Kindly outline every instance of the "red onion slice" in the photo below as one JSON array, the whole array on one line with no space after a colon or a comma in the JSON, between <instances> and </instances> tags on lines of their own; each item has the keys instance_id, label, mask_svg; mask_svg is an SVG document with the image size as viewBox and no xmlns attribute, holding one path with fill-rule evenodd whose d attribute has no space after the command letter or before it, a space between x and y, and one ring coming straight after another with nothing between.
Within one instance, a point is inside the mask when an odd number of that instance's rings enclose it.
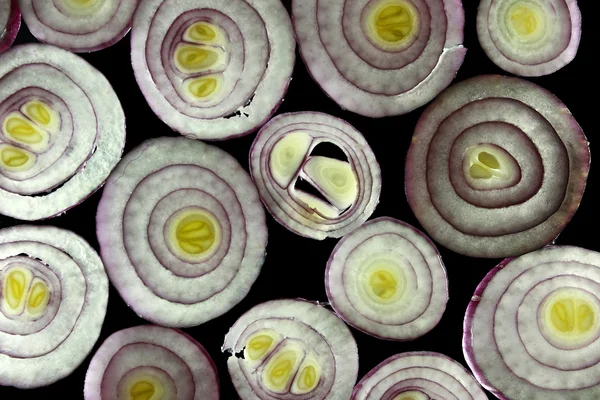
<instances>
[{"instance_id":1,"label":"red onion slice","mask_svg":"<svg viewBox=\"0 0 600 400\"><path fill-rule=\"evenodd\" d=\"M118 98L109 83L102 74L78 56L49 45L30 44L15 47L0 57L0 213L23 220L36 220L53 217L73 207L87 198L102 185L121 157L125 140L125 117Z\"/></svg>"},{"instance_id":2,"label":"red onion slice","mask_svg":"<svg viewBox=\"0 0 600 400\"><path fill-rule=\"evenodd\" d=\"M583 132L564 104L550 93L537 85L520 79L500 76L479 76L460 83L445 91L425 111L418 122L406 160L406 193L411 208L426 231L438 242L459 253L476 257L505 257L519 255L541 247L555 239L574 214L582 197L589 169L589 147Z\"/></svg>"},{"instance_id":3,"label":"red onion slice","mask_svg":"<svg viewBox=\"0 0 600 400\"><path fill-rule=\"evenodd\" d=\"M499 399L530 400L559 400L571 399L588 400L597 399L600 391L600 253L572 246L550 246L543 249L512 259L506 259L486 276L476 290L465 316L463 346L466 359L478 380Z\"/></svg>"},{"instance_id":4,"label":"red onion slice","mask_svg":"<svg viewBox=\"0 0 600 400\"><path fill-rule=\"evenodd\" d=\"M369 221L343 238L336 246L328 261L325 277L327 295L332 307L341 318L361 331L379 338L390 340L411 340L423 335L435 327L444 313L448 299L448 283L445 269L438 251L431 241L422 233L410 225L392 218L384 217Z\"/></svg>"},{"instance_id":5,"label":"red onion slice","mask_svg":"<svg viewBox=\"0 0 600 400\"><path fill-rule=\"evenodd\" d=\"M259 131L250 151L250 170L264 204L276 220L290 230L302 236L321 240L328 237L340 237L353 230L366 221L373 212L378 202L381 189L381 172L372 150L360 132L346 122L330 115L316 112L285 113L276 116ZM321 143L330 143L340 148L345 155L346 161L320 156L310 156L314 149ZM296 187L297 182L307 181L321 194L321 198Z\"/></svg>"},{"instance_id":6,"label":"red onion slice","mask_svg":"<svg viewBox=\"0 0 600 400\"><path fill-rule=\"evenodd\" d=\"M180 327L197 325L222 315L244 298L257 278L264 260L267 235L264 212L255 188L249 176L234 158L220 149L203 143L182 138L161 138L147 141L126 155L109 178L99 205L97 217L97 232L102 255L110 279L124 300L143 318L165 326Z\"/></svg>"},{"instance_id":7,"label":"red onion slice","mask_svg":"<svg viewBox=\"0 0 600 400\"><path fill-rule=\"evenodd\" d=\"M141 3L134 16L132 32L132 62L136 79L151 108L172 129L190 138L213 140L221 140L250 133L266 122L279 106L290 82L295 58L295 43L288 13L279 0L234 0L230 1L200 0L149 0Z\"/></svg>"},{"instance_id":8,"label":"red onion slice","mask_svg":"<svg viewBox=\"0 0 600 400\"><path fill-rule=\"evenodd\" d=\"M202 345L188 335L180 331L151 325L147 325L125 329L112 334L102 345L91 360L85 380L84 394L85 400L142 399L187 400L219 400L219 384L216 368L211 358Z\"/></svg>"},{"instance_id":9,"label":"red onion slice","mask_svg":"<svg viewBox=\"0 0 600 400\"><path fill-rule=\"evenodd\" d=\"M480 44L490 59L501 68L508 72L523 76L538 76L550 74L560 69L573 60L577 53L581 34L581 14L576 0L481 0L478 10L477 21L477 31Z\"/></svg>"},{"instance_id":10,"label":"red onion slice","mask_svg":"<svg viewBox=\"0 0 600 400\"><path fill-rule=\"evenodd\" d=\"M79 236L69 231L48 226L19 226L0 230L0 385L13 386L24 389L46 386L71 374L83 361L98 339L105 315L108 297L108 281L102 262L94 250Z\"/></svg>"},{"instance_id":11,"label":"red onion slice","mask_svg":"<svg viewBox=\"0 0 600 400\"><path fill-rule=\"evenodd\" d=\"M285 299L266 302L255 306L239 318L227 334L222 350L232 353L228 361L228 369L237 392L242 400L271 400L275 399L320 400L346 399L350 397L358 372L358 355L356 342L346 325L332 313L320 305L302 300ZM235 353L243 352L243 357L238 357Z\"/></svg>"},{"instance_id":12,"label":"red onion slice","mask_svg":"<svg viewBox=\"0 0 600 400\"><path fill-rule=\"evenodd\" d=\"M0 4L0 53L6 51L13 43L19 30L21 22L21 14L18 5L18 0L3 0Z\"/></svg>"},{"instance_id":13,"label":"red onion slice","mask_svg":"<svg viewBox=\"0 0 600 400\"><path fill-rule=\"evenodd\" d=\"M487 400L487 396L470 373L459 363L442 354L433 352L409 352L395 355L385 360L370 371L355 387L352 400L428 400L432 399L475 400Z\"/></svg>"},{"instance_id":14,"label":"red onion slice","mask_svg":"<svg viewBox=\"0 0 600 400\"><path fill-rule=\"evenodd\" d=\"M343 108L368 117L378 117L405 114L429 102L451 82L463 61L466 51L462 45L464 20L461 0L293 0L292 5L293 21L301 55L311 75L327 94Z\"/></svg>"}]
</instances>

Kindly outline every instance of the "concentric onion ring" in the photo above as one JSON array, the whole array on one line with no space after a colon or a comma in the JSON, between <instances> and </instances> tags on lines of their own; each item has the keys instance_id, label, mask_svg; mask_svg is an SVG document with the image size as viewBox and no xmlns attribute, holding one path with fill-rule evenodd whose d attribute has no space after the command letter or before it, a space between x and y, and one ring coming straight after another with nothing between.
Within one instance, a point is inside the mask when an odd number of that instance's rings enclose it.
<instances>
[{"instance_id":1,"label":"concentric onion ring","mask_svg":"<svg viewBox=\"0 0 600 400\"><path fill-rule=\"evenodd\" d=\"M428 400L432 399L441 400L487 400L487 396L477 383L473 377L462 365L442 354L433 352L410 352L398 354L387 359L371 370L355 387L352 400Z\"/></svg>"},{"instance_id":2,"label":"concentric onion ring","mask_svg":"<svg viewBox=\"0 0 600 400\"><path fill-rule=\"evenodd\" d=\"M190 138L213 140L221 140L250 133L266 122L279 106L290 82L295 58L295 43L289 15L279 0L236 0L226 1L204 0L149 0L141 2L134 16L132 32L132 63L136 79L148 103L159 118L176 131Z\"/></svg>"},{"instance_id":3,"label":"concentric onion ring","mask_svg":"<svg viewBox=\"0 0 600 400\"><path fill-rule=\"evenodd\" d=\"M596 400L600 393L600 253L572 246L550 246L514 259L507 259L491 271L479 285L467 310L464 325L463 347L466 359L478 380L500 399L527 400Z\"/></svg>"},{"instance_id":4,"label":"concentric onion ring","mask_svg":"<svg viewBox=\"0 0 600 400\"><path fill-rule=\"evenodd\" d=\"M18 226L0 230L0 385L13 386L20 388L34 388L48 385L71 374L83 361L97 340L105 317L108 297L108 280L101 261L93 249L80 237L69 231L47 226Z\"/></svg>"},{"instance_id":5,"label":"concentric onion ring","mask_svg":"<svg viewBox=\"0 0 600 400\"><path fill-rule=\"evenodd\" d=\"M328 261L325 278L327 294L332 307L340 317L353 326L366 333L383 339L394 340L411 340L423 335L435 327L444 313L448 299L448 283L445 269L439 253L431 241L422 233L410 225L392 218L384 217L369 221L345 237L337 244Z\"/></svg>"},{"instance_id":6,"label":"concentric onion ring","mask_svg":"<svg viewBox=\"0 0 600 400\"><path fill-rule=\"evenodd\" d=\"M219 384L216 368L210 356L201 344L181 331L155 326L147 325L125 329L112 334L101 346L92 359L85 379L84 396L86 400L142 399L219 400Z\"/></svg>"},{"instance_id":7,"label":"concentric onion ring","mask_svg":"<svg viewBox=\"0 0 600 400\"><path fill-rule=\"evenodd\" d=\"M243 299L258 276L265 257L267 234L265 215L255 188L249 176L234 158L218 148L199 142L182 138L162 138L147 141L125 156L108 181L98 208L97 231L102 256L110 279L124 300L143 318L165 326L180 327L197 325L223 314Z\"/></svg>"},{"instance_id":8,"label":"concentric onion ring","mask_svg":"<svg viewBox=\"0 0 600 400\"><path fill-rule=\"evenodd\" d=\"M373 212L378 202L381 189L381 171L372 151L360 132L344 121L326 114L314 112L280 114L275 117L260 130L250 150L250 170L264 204L276 220L290 230L302 236L318 239L329 237L341 237L364 223ZM312 151L321 143L330 143L340 148L346 156L347 162L320 156L311 156ZM303 179L311 184L324 198L319 198L309 192L296 188L296 184Z\"/></svg>"},{"instance_id":9,"label":"concentric onion ring","mask_svg":"<svg viewBox=\"0 0 600 400\"><path fill-rule=\"evenodd\" d=\"M461 0L293 0L292 5L293 21L301 55L311 75L327 94L343 108L368 117L380 117L407 113L427 103L450 84L462 64L466 51L462 45L463 39L464 16Z\"/></svg>"},{"instance_id":10,"label":"concentric onion ring","mask_svg":"<svg viewBox=\"0 0 600 400\"><path fill-rule=\"evenodd\" d=\"M109 83L100 72L76 55L49 45L30 44L15 47L0 57L0 213L24 220L37 220L55 216L83 201L102 185L121 157L125 139L125 118L119 100Z\"/></svg>"},{"instance_id":11,"label":"concentric onion ring","mask_svg":"<svg viewBox=\"0 0 600 400\"><path fill-rule=\"evenodd\" d=\"M0 2L0 53L4 52L11 46L15 39L19 30L21 22L21 14L18 5L18 0L5 0Z\"/></svg>"},{"instance_id":12,"label":"concentric onion ring","mask_svg":"<svg viewBox=\"0 0 600 400\"><path fill-rule=\"evenodd\" d=\"M523 76L539 76L553 73L572 61L577 54L581 33L581 14L576 0L480 0L477 18L477 31L480 44L490 59L498 66L506 71Z\"/></svg>"},{"instance_id":13,"label":"concentric onion ring","mask_svg":"<svg viewBox=\"0 0 600 400\"><path fill-rule=\"evenodd\" d=\"M271 400L275 399L320 400L346 399L350 397L358 372L358 356L356 342L346 325L332 313L322 306L303 300L286 299L266 302L254 307L239 318L227 334L222 350L233 353L228 360L229 372L238 394L242 400ZM244 358L239 358L234 353L244 352Z\"/></svg>"},{"instance_id":14,"label":"concentric onion ring","mask_svg":"<svg viewBox=\"0 0 600 400\"><path fill-rule=\"evenodd\" d=\"M505 257L519 255L541 247L555 239L574 214L582 197L589 169L589 147L583 132L564 104L550 93L536 85L520 79L497 76L480 76L462 82L445 91L423 114L418 122L406 160L406 192L410 206L427 232L445 246L459 253L477 257Z\"/></svg>"}]
</instances>

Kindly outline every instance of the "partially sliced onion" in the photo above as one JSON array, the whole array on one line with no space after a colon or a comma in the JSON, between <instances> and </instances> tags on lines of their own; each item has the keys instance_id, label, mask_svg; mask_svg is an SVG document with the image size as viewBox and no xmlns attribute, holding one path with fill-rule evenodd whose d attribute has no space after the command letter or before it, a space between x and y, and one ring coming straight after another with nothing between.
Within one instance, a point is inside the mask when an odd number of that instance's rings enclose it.
<instances>
[{"instance_id":1,"label":"partially sliced onion","mask_svg":"<svg viewBox=\"0 0 600 400\"><path fill-rule=\"evenodd\" d=\"M108 296L108 280L100 258L88 243L72 232L48 226L18 226L0 230L0 385L22 388L33 388L49 385L71 374L83 361L91 350L99 336L106 312Z\"/></svg>"},{"instance_id":2,"label":"partially sliced onion","mask_svg":"<svg viewBox=\"0 0 600 400\"><path fill-rule=\"evenodd\" d=\"M18 4L18 0L4 0L0 2L0 53L5 51L11 46L15 39L19 30L21 22L21 15Z\"/></svg>"},{"instance_id":3,"label":"partially sliced onion","mask_svg":"<svg viewBox=\"0 0 600 400\"><path fill-rule=\"evenodd\" d=\"M259 132L252 146L250 154L250 170L264 204L276 220L290 230L302 236L317 239L342 236L358 227L368 219L378 203L381 189L381 171L373 153L363 135L346 122L330 115L316 112L280 114L267 123ZM345 161L322 156L312 156L311 152L321 143L330 143L340 148L347 157ZM296 187L296 183L305 180L323 197L317 196Z\"/></svg>"},{"instance_id":4,"label":"partially sliced onion","mask_svg":"<svg viewBox=\"0 0 600 400\"><path fill-rule=\"evenodd\" d=\"M368 117L378 117L405 114L427 103L451 83L464 60L466 49L462 46L463 38L464 16L461 0L293 0L292 5L293 21L301 55L311 75L327 94L343 108Z\"/></svg>"},{"instance_id":5,"label":"partially sliced onion","mask_svg":"<svg viewBox=\"0 0 600 400\"><path fill-rule=\"evenodd\" d=\"M477 288L465 315L463 345L465 357L479 382L500 399L527 400L594 400L599 398L600 392L600 253L572 246L550 246L514 259L507 259L490 271Z\"/></svg>"},{"instance_id":6,"label":"partially sliced onion","mask_svg":"<svg viewBox=\"0 0 600 400\"><path fill-rule=\"evenodd\" d=\"M320 400L349 399L356 381L358 370L358 355L356 343L350 331L342 321L321 305L298 299L286 299L266 302L255 306L239 318L227 334L222 349L232 353L228 360L228 368L233 383L241 400L271 400L275 399ZM236 356L243 351L243 357Z\"/></svg>"},{"instance_id":7,"label":"partially sliced onion","mask_svg":"<svg viewBox=\"0 0 600 400\"><path fill-rule=\"evenodd\" d=\"M114 44L126 35L130 28L133 14L140 0L18 0L25 23L32 34L42 42L60 47L73 52L91 52L101 50Z\"/></svg>"},{"instance_id":8,"label":"partially sliced onion","mask_svg":"<svg viewBox=\"0 0 600 400\"><path fill-rule=\"evenodd\" d=\"M226 1L204 0L147 0L141 2L134 16L132 32L132 63L136 79L151 108L172 129L190 138L213 140L220 140L251 133L267 121L279 106L290 82L295 58L295 43L289 15L280 0L236 0Z\"/></svg>"},{"instance_id":9,"label":"partially sliced onion","mask_svg":"<svg viewBox=\"0 0 600 400\"><path fill-rule=\"evenodd\" d=\"M564 104L550 93L537 85L520 79L500 76L479 76L457 84L444 92L425 110L418 123L408 152L405 171L407 199L420 223L433 238L445 246L459 253L476 257L506 257L518 255L537 249L554 240L570 220L578 207L586 184L590 160L589 147L584 133Z\"/></svg>"},{"instance_id":10,"label":"partially sliced onion","mask_svg":"<svg viewBox=\"0 0 600 400\"><path fill-rule=\"evenodd\" d=\"M97 233L102 255L111 281L127 304L143 318L164 326L179 327L198 325L225 313L245 297L260 272L265 256L267 231L264 212L255 187L247 173L232 156L217 148L200 142L181 138L161 138L147 141L125 156L107 182L97 213Z\"/></svg>"},{"instance_id":11,"label":"partially sliced onion","mask_svg":"<svg viewBox=\"0 0 600 400\"><path fill-rule=\"evenodd\" d=\"M487 396L470 373L460 364L454 360L442 354L433 352L409 352L395 355L385 360L370 371L355 387L352 400L424 400L437 399L474 400L487 400Z\"/></svg>"},{"instance_id":12,"label":"partially sliced onion","mask_svg":"<svg viewBox=\"0 0 600 400\"><path fill-rule=\"evenodd\" d=\"M498 66L506 71L523 76L538 76L550 74L560 69L573 60L577 53L581 34L581 14L576 0L481 0L478 10L477 21L477 31L480 44L490 59Z\"/></svg>"},{"instance_id":13,"label":"partially sliced onion","mask_svg":"<svg viewBox=\"0 0 600 400\"><path fill-rule=\"evenodd\" d=\"M411 340L423 335L435 327L444 313L448 299L448 283L445 269L438 251L431 241L421 232L406 223L387 217L381 217L370 221L346 236L337 244L328 261L325 278L327 294L332 307L341 318L361 331L379 338L391 340Z\"/></svg>"},{"instance_id":14,"label":"partially sliced onion","mask_svg":"<svg viewBox=\"0 0 600 400\"><path fill-rule=\"evenodd\" d=\"M29 44L15 47L0 56L0 213L23 220L36 220L53 217L73 207L83 201L102 185L121 157L125 140L125 118L118 97L104 76L81 58L67 51L49 45Z\"/></svg>"},{"instance_id":15,"label":"partially sliced onion","mask_svg":"<svg viewBox=\"0 0 600 400\"><path fill-rule=\"evenodd\" d=\"M123 399L140 400L144 399L187 400L219 400L219 383L216 368L211 358L202 345L188 335L180 331L157 326L146 325L121 330L111 335L96 352L90 363L85 379L84 396L86 400L108 400Z\"/></svg>"}]
</instances>

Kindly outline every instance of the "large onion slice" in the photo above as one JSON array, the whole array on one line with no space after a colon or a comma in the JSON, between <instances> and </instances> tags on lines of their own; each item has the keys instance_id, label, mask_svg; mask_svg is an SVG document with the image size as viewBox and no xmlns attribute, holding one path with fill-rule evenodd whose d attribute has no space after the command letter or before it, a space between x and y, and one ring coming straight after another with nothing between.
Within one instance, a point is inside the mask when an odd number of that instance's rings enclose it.
<instances>
[{"instance_id":1,"label":"large onion slice","mask_svg":"<svg viewBox=\"0 0 600 400\"><path fill-rule=\"evenodd\" d=\"M477 288L467 311L464 323L463 347L466 359L478 380L500 399L525 400L597 400L600 395L600 253L576 247L566 246L550 246L514 259L508 259L489 272Z\"/></svg>"},{"instance_id":2,"label":"large onion slice","mask_svg":"<svg viewBox=\"0 0 600 400\"><path fill-rule=\"evenodd\" d=\"M381 171L372 151L360 132L344 121L326 114L314 112L280 114L267 123L259 132L252 146L250 154L250 170L264 204L276 220L290 230L302 236L318 239L329 237L340 237L358 227L368 219L378 203L381 189ZM322 143L330 143L340 148L346 157L345 161L322 156L310 156L314 149ZM295 186L302 181L306 181L321 194L321 198Z\"/></svg>"},{"instance_id":3,"label":"large onion slice","mask_svg":"<svg viewBox=\"0 0 600 400\"><path fill-rule=\"evenodd\" d=\"M18 0L4 0L0 2L0 53L4 52L11 46L15 39L19 30L21 22L21 14L18 5Z\"/></svg>"},{"instance_id":4,"label":"large onion slice","mask_svg":"<svg viewBox=\"0 0 600 400\"><path fill-rule=\"evenodd\" d=\"M13 386L20 388L32 388L48 385L71 374L83 361L97 340L105 317L108 297L108 280L101 261L93 249L80 237L69 231L47 226L17 226L0 230L0 385Z\"/></svg>"},{"instance_id":5,"label":"large onion slice","mask_svg":"<svg viewBox=\"0 0 600 400\"><path fill-rule=\"evenodd\" d=\"M290 82L295 58L295 43L289 15L279 0L148 0L141 2L134 16L132 32L132 64L137 81L151 108L171 128L187 137L211 140L219 140L251 133L268 120L279 106Z\"/></svg>"},{"instance_id":6,"label":"large onion slice","mask_svg":"<svg viewBox=\"0 0 600 400\"><path fill-rule=\"evenodd\" d=\"M24 220L37 220L55 216L83 201L102 185L121 157L125 140L125 117L119 101L110 84L100 72L76 55L49 45L30 44L15 47L0 56L0 213Z\"/></svg>"},{"instance_id":7,"label":"large onion slice","mask_svg":"<svg viewBox=\"0 0 600 400\"><path fill-rule=\"evenodd\" d=\"M341 318L358 329L376 337L392 340L411 340L423 335L435 327L444 313L448 299L448 283L445 269L442 263L440 254L428 238L414 227L392 218L384 217L371 220L343 238L336 246L329 259L325 276L327 295L332 307Z\"/></svg>"},{"instance_id":8,"label":"large onion slice","mask_svg":"<svg viewBox=\"0 0 600 400\"><path fill-rule=\"evenodd\" d=\"M464 20L461 0L293 0L292 5L294 27L299 45L300 53L311 75L327 94L343 108L365 116L380 117L407 113L427 103L450 84L463 61L466 51L462 45Z\"/></svg>"},{"instance_id":9,"label":"large onion slice","mask_svg":"<svg viewBox=\"0 0 600 400\"><path fill-rule=\"evenodd\" d=\"M111 281L126 302L143 318L165 326L181 327L197 325L223 314L245 297L258 275L264 260L267 235L264 212L256 190L249 176L234 158L220 149L200 142L182 138L161 138L147 141L125 156L108 181L98 208L97 231L102 255Z\"/></svg>"},{"instance_id":10,"label":"large onion slice","mask_svg":"<svg viewBox=\"0 0 600 400\"><path fill-rule=\"evenodd\" d=\"M477 31L480 44L490 59L498 66L506 71L523 76L539 76L553 73L572 61L577 54L581 33L581 14L576 0L480 0L477 18Z\"/></svg>"},{"instance_id":11,"label":"large onion slice","mask_svg":"<svg viewBox=\"0 0 600 400\"><path fill-rule=\"evenodd\" d=\"M157 326L147 325L125 329L112 334L101 346L92 359L85 379L84 396L86 400L104 400L125 399L140 400L144 399L195 400L219 400L219 384L216 368L211 358L202 345L188 335L180 331Z\"/></svg>"},{"instance_id":12,"label":"large onion slice","mask_svg":"<svg viewBox=\"0 0 600 400\"><path fill-rule=\"evenodd\" d=\"M479 400L488 400L486 395L470 373L459 363L442 354L433 352L410 352L395 355L385 360L370 371L355 387L352 400L428 400L432 399Z\"/></svg>"},{"instance_id":13,"label":"large onion slice","mask_svg":"<svg viewBox=\"0 0 600 400\"><path fill-rule=\"evenodd\" d=\"M520 79L498 76L479 76L457 84L440 95L425 111L418 122L406 160L406 192L410 206L425 229L434 239L456 252L477 257L505 257L519 255L541 247L555 239L574 214L582 197L589 169L590 158L588 144L583 132L564 104L550 93L537 85Z\"/></svg>"},{"instance_id":14,"label":"large onion slice","mask_svg":"<svg viewBox=\"0 0 600 400\"><path fill-rule=\"evenodd\" d=\"M242 400L272 400L276 399L319 400L349 399L356 381L358 370L358 356L356 342L346 325L332 313L320 305L302 300L287 299L271 301L257 305L240 317L227 334L222 350L233 353L228 360L228 369L237 392ZM243 351L243 359L235 354Z\"/></svg>"}]
</instances>

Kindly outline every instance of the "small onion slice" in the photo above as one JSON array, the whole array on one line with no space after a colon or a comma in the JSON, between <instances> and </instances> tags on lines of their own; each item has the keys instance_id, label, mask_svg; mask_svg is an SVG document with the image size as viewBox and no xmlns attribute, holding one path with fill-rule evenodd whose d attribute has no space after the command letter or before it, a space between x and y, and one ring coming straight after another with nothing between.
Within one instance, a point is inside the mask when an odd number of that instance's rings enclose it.
<instances>
[{"instance_id":1,"label":"small onion slice","mask_svg":"<svg viewBox=\"0 0 600 400\"><path fill-rule=\"evenodd\" d=\"M106 312L108 297L108 280L100 258L88 243L72 232L48 226L17 226L0 230L0 385L25 389L46 386L71 374L84 360L98 339Z\"/></svg>"},{"instance_id":2,"label":"small onion slice","mask_svg":"<svg viewBox=\"0 0 600 400\"><path fill-rule=\"evenodd\" d=\"M455 252L476 257L507 257L519 255L540 248L555 239L572 217L579 205L586 184L590 160L589 147L584 133L564 104L545 89L522 79L491 75L472 78L451 87L438 97L423 113L418 123L408 152L405 171L407 198L412 209L422 226L434 239Z\"/></svg>"},{"instance_id":3,"label":"small onion slice","mask_svg":"<svg viewBox=\"0 0 600 400\"><path fill-rule=\"evenodd\" d=\"M211 358L202 345L184 332L158 326L146 325L121 330L111 335L98 350L92 359L86 375L84 391L85 400L112 400L116 399L147 400L161 399L168 400L219 400L219 385L216 367Z\"/></svg>"},{"instance_id":4,"label":"small onion slice","mask_svg":"<svg viewBox=\"0 0 600 400\"><path fill-rule=\"evenodd\" d=\"M125 141L125 117L118 97L104 76L80 57L70 52L49 45L29 44L15 47L0 56L0 213L5 215L24 220L38 220L53 217L81 203L102 185L121 157Z\"/></svg>"},{"instance_id":5,"label":"small onion slice","mask_svg":"<svg viewBox=\"0 0 600 400\"><path fill-rule=\"evenodd\" d=\"M445 269L439 253L433 244L424 234L408 224L389 217L382 217L370 221L346 236L337 244L328 261L325 278L327 294L332 307L341 318L351 325L366 333L382 339L403 341L415 339L428 332L436 326L445 310L448 299L448 283Z\"/></svg>"},{"instance_id":6,"label":"small onion slice","mask_svg":"<svg viewBox=\"0 0 600 400\"><path fill-rule=\"evenodd\" d=\"M409 352L395 355L385 360L370 371L355 387L352 400L428 400L432 399L477 400L487 400L487 396L470 373L456 361L442 354L433 352Z\"/></svg>"},{"instance_id":7,"label":"small onion slice","mask_svg":"<svg viewBox=\"0 0 600 400\"><path fill-rule=\"evenodd\" d=\"M298 112L278 115L262 128L255 139L250 152L250 170L264 204L277 221L296 234L320 240L329 237L340 237L353 230L366 221L373 212L378 203L381 189L381 171L372 151L362 134L346 122L330 115L316 112ZM345 155L346 161L310 154L322 142L336 145ZM295 186L301 181L305 181L321 194L321 198Z\"/></svg>"},{"instance_id":8,"label":"small onion slice","mask_svg":"<svg viewBox=\"0 0 600 400\"><path fill-rule=\"evenodd\" d=\"M576 0L481 0L478 10L477 21L477 31L480 44L490 59L501 68L508 72L523 76L540 76L550 74L560 69L572 61L576 55L581 37L581 14Z\"/></svg>"},{"instance_id":9,"label":"small onion slice","mask_svg":"<svg viewBox=\"0 0 600 400\"><path fill-rule=\"evenodd\" d=\"M549 246L543 249L512 259L507 259L490 271L477 288L465 315L463 343L465 357L479 382L500 399L525 400L597 400L600 394L600 253L572 246Z\"/></svg>"},{"instance_id":10,"label":"small onion slice","mask_svg":"<svg viewBox=\"0 0 600 400\"><path fill-rule=\"evenodd\" d=\"M147 141L126 155L108 180L97 212L97 232L102 256L110 279L122 297L141 317L161 325L173 327L195 326L222 315L244 298L260 272L265 256L267 237L265 214L255 187L247 173L232 156L216 147L197 141L181 138L160 138Z\"/></svg>"},{"instance_id":11,"label":"small onion slice","mask_svg":"<svg viewBox=\"0 0 600 400\"><path fill-rule=\"evenodd\" d=\"M358 355L356 342L347 326L334 314L319 304L297 299L284 299L265 302L254 307L240 317L226 335L222 350L233 353L228 360L228 369L237 392L242 400L270 400L275 399L320 400L349 399L357 378L358 368ZM243 358L236 355L243 351Z\"/></svg>"},{"instance_id":12,"label":"small onion slice","mask_svg":"<svg viewBox=\"0 0 600 400\"><path fill-rule=\"evenodd\" d=\"M6 51L13 43L20 28L21 20L21 14L18 5L18 0L2 0L0 3L0 53Z\"/></svg>"},{"instance_id":13,"label":"small onion slice","mask_svg":"<svg viewBox=\"0 0 600 400\"><path fill-rule=\"evenodd\" d=\"M292 0L293 21L301 55L311 75L327 94L343 108L368 117L380 117L405 114L427 103L451 83L464 59L467 50L462 46L463 38L464 16L461 0Z\"/></svg>"},{"instance_id":14,"label":"small onion slice","mask_svg":"<svg viewBox=\"0 0 600 400\"><path fill-rule=\"evenodd\" d=\"M132 64L137 82L148 103L157 116L174 130L189 138L212 140L221 140L251 133L267 121L280 105L290 82L295 59L295 42L289 15L280 0L146 0L141 2L134 16L132 31Z\"/></svg>"}]
</instances>

